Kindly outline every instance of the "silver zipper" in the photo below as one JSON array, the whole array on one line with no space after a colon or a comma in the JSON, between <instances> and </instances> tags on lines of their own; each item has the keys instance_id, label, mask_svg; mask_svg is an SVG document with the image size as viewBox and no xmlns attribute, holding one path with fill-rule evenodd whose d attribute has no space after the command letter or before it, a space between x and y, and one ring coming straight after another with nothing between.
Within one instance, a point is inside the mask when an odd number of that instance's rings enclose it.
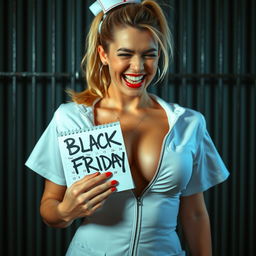
<instances>
[{"instance_id":1,"label":"silver zipper","mask_svg":"<svg viewBox=\"0 0 256 256\"><path fill-rule=\"evenodd\" d=\"M155 174L155 175L148 186L142 192L140 197L136 197L134 193L133 193L137 201L136 221L136 225L133 242L132 245L132 251L131 256L137 256L137 249L139 237L140 231L139 233L139 228L141 224L141 209L143 204L143 200L142 200L146 193L151 187L156 179L157 179L160 167L162 162L163 156L163 148L165 147L166 141L166 140L172 129L166 134L166 135L163 142L161 152L159 161L156 173Z\"/></svg>"},{"instance_id":2,"label":"silver zipper","mask_svg":"<svg viewBox=\"0 0 256 256\"><path fill-rule=\"evenodd\" d=\"M139 228L141 225L141 212L142 202L140 197L136 198L137 202L136 217L136 226L134 236L132 247L132 251L131 254L132 256L136 256L137 254L137 249L139 237L140 235Z\"/></svg>"},{"instance_id":3,"label":"silver zipper","mask_svg":"<svg viewBox=\"0 0 256 256\"><path fill-rule=\"evenodd\" d=\"M153 178L146 188L143 190L140 196L141 197L135 197L137 196L133 193L134 196L137 201L137 210L136 225L133 242L132 247L132 252L131 256L136 256L138 244L139 236L139 229L141 222L141 208L143 204L143 200L142 200L146 193L153 185L158 176L160 167L162 163L163 157L163 150L165 147L166 142L167 138L170 134L172 132L173 128L177 121L179 116L177 116L171 128L167 133L164 138L164 139L161 150L160 157L157 168L157 170Z\"/></svg>"}]
</instances>

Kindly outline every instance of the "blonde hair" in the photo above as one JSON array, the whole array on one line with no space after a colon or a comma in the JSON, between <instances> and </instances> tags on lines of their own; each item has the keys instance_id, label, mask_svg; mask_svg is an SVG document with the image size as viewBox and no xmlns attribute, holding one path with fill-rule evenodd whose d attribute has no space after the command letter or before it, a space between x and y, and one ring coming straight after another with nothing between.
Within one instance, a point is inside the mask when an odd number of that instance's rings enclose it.
<instances>
[{"instance_id":1,"label":"blonde hair","mask_svg":"<svg viewBox=\"0 0 256 256\"><path fill-rule=\"evenodd\" d=\"M135 4L126 4L115 8L108 13L103 20L103 13L104 12L99 13L94 19L91 25L86 41L86 53L81 62L81 67L86 78L88 88L81 92L68 91L74 102L81 104L91 105L97 97L103 98L107 93L108 87L111 81L107 66L102 66L102 64L98 52L98 46L102 45L105 51L108 52L109 44L114 41L114 37L115 29L130 26L136 28L150 31L156 39L160 46L161 74L157 81L158 82L164 78L168 70L169 62L169 55L172 55L172 37L164 14L160 6L155 1L149 0L145 0L141 3ZM100 32L99 31L99 25L102 20Z\"/></svg>"}]
</instances>

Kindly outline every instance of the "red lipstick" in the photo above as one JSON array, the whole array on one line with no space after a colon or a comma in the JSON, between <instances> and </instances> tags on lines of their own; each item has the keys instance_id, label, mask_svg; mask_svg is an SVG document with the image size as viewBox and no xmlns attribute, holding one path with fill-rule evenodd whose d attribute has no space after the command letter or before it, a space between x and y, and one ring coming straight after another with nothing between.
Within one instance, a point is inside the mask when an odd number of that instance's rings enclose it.
<instances>
[{"instance_id":1,"label":"red lipstick","mask_svg":"<svg viewBox=\"0 0 256 256\"><path fill-rule=\"evenodd\" d=\"M126 85L131 88L138 88L142 86L143 82L143 81L139 83L135 84L132 84L125 80Z\"/></svg>"},{"instance_id":2,"label":"red lipstick","mask_svg":"<svg viewBox=\"0 0 256 256\"><path fill-rule=\"evenodd\" d=\"M144 81L145 77L145 75L143 74L125 74L123 77L124 80L127 86L131 88L140 88L142 85ZM127 82L126 76L139 77L143 76L142 80L138 81L138 83L130 83L128 80Z\"/></svg>"}]
</instances>

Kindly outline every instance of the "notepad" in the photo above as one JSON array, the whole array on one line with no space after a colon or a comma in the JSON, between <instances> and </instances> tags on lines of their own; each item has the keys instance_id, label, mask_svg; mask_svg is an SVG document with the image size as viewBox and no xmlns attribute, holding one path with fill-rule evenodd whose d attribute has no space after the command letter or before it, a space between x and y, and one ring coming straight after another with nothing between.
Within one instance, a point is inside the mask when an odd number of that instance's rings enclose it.
<instances>
[{"instance_id":1,"label":"notepad","mask_svg":"<svg viewBox=\"0 0 256 256\"><path fill-rule=\"evenodd\" d=\"M114 179L118 181L117 191L122 191L132 189L134 188L134 184L131 173L128 160L125 145L119 121L107 124L95 126L91 128L76 130L61 132L58 135L58 139L61 156L66 180L67 186L71 186L75 182L81 179L86 175L98 172L104 173L109 171L113 173L112 179Z\"/></svg>"}]
</instances>

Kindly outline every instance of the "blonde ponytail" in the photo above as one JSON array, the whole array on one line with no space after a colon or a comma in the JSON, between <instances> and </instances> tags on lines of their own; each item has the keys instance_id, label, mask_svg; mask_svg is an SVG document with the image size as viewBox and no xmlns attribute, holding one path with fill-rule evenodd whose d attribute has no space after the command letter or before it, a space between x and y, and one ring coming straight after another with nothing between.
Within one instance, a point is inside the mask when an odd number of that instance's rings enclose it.
<instances>
[{"instance_id":1,"label":"blonde ponytail","mask_svg":"<svg viewBox=\"0 0 256 256\"><path fill-rule=\"evenodd\" d=\"M107 90L109 81L107 67L102 66L101 60L100 60L98 52L98 47L100 44L98 31L99 25L102 19L103 14L101 11L94 19L92 23L88 34L86 40L86 53L83 58L81 62L81 67L83 74L86 79L87 83L87 89L81 92L76 92L68 89L68 94L71 96L73 101L79 104L91 105L97 97L104 97Z\"/></svg>"}]
</instances>

